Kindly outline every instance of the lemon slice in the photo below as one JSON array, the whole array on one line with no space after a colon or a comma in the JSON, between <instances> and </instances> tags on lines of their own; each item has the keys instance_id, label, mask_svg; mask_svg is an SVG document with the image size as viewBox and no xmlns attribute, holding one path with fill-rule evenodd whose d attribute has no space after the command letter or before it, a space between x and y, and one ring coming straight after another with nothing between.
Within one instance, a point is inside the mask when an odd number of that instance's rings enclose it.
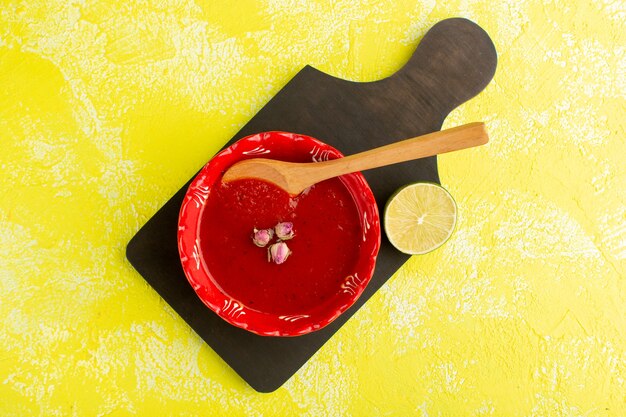
<instances>
[{"instance_id":1,"label":"lemon slice","mask_svg":"<svg viewBox=\"0 0 626 417\"><path fill-rule=\"evenodd\" d=\"M450 193L438 184L421 182L408 185L396 191L387 202L384 213L384 228L387 236L392 245L402 252L408 254L425 254L439 247L448 240L454 229L456 222L457 209L456 204Z\"/></svg>"}]
</instances>

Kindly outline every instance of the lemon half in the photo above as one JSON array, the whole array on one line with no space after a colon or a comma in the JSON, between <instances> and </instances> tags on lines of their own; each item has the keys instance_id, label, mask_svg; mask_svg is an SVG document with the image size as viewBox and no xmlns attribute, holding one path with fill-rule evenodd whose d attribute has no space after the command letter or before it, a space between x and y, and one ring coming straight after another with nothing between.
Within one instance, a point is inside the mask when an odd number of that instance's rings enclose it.
<instances>
[{"instance_id":1,"label":"lemon half","mask_svg":"<svg viewBox=\"0 0 626 417\"><path fill-rule=\"evenodd\" d=\"M457 215L457 206L449 192L439 185L434 183L419 182L405 186L394 193L385 206L384 217L384 230L391 244L400 251L407 254L425 254L439 247L449 239L455 227Z\"/></svg>"}]
</instances>

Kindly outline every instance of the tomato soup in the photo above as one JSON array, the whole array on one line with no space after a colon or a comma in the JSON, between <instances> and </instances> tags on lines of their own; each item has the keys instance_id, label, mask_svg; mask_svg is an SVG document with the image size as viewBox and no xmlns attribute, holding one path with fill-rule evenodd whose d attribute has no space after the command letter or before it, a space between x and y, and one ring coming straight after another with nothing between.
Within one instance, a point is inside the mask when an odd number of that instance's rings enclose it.
<instances>
[{"instance_id":1,"label":"tomato soup","mask_svg":"<svg viewBox=\"0 0 626 417\"><path fill-rule=\"evenodd\" d=\"M341 291L341 285L349 275L354 273L363 240L359 214L355 202L341 179L334 178L317 184L294 197L270 183L253 179L238 180L225 184L218 181L209 193L199 225L199 245L203 260L215 283L224 292L250 309L277 314L296 314L304 312L328 300ZM285 241L291 253L283 263L278 264L268 257L268 247L257 247L252 238L254 229L271 229L280 222L289 222L293 224L294 237ZM274 235L273 242L278 240Z\"/></svg>"}]
</instances>

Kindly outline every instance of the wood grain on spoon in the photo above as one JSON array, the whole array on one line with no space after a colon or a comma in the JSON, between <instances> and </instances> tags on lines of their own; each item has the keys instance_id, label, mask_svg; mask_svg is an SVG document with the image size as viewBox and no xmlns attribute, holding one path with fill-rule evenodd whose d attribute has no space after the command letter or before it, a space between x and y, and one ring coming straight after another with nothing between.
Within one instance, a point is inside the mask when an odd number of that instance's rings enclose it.
<instances>
[{"instance_id":1,"label":"wood grain on spoon","mask_svg":"<svg viewBox=\"0 0 626 417\"><path fill-rule=\"evenodd\" d=\"M342 158L320 162L300 163L287 162L261 158L248 159L235 164L226 171L223 177L224 182L247 178L259 179L273 183L282 188L292 195L298 195L306 188L321 181L338 176L351 173L408 161L486 144L489 140L484 123L476 122L444 130L435 132L394 143Z\"/></svg>"}]
</instances>

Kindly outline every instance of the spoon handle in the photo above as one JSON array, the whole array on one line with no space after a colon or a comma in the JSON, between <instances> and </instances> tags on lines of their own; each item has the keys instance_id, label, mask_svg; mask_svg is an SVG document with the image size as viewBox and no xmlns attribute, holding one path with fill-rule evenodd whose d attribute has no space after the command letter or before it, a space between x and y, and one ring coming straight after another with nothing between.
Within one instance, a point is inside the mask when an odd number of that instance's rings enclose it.
<instances>
[{"instance_id":1,"label":"spoon handle","mask_svg":"<svg viewBox=\"0 0 626 417\"><path fill-rule=\"evenodd\" d=\"M319 163L311 167L309 174L316 177L308 179L313 183L337 176L408 161L486 144L489 140L484 123L480 122L475 122L464 125L404 140L346 157Z\"/></svg>"}]
</instances>

